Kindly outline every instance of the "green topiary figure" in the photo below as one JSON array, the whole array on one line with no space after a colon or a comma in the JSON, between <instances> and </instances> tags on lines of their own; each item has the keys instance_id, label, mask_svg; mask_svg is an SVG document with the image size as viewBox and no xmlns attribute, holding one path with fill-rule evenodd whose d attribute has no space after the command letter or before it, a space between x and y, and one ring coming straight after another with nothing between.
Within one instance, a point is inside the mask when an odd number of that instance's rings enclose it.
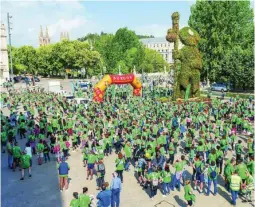
<instances>
[{"instance_id":1,"label":"green topiary figure","mask_svg":"<svg viewBox=\"0 0 255 207\"><path fill-rule=\"evenodd\" d=\"M177 78L175 75L174 94L174 101L178 98L184 99L186 90L189 84L191 84L190 93L189 98L200 97L200 71L202 67L202 62L200 54L197 48L198 43L200 38L197 32L193 29L189 27L185 27L180 30L169 29L166 38L170 42L174 42L176 45L176 40L179 39L184 46L179 51L175 46L173 53L173 58L175 62L175 74L177 74Z\"/></svg>"}]
</instances>

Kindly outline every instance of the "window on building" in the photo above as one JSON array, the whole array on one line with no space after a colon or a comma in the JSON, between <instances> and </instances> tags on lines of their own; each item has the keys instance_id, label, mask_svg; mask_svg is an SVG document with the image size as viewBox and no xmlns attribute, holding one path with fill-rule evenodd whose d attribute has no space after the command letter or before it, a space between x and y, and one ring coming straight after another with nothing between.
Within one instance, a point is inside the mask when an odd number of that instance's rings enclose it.
<instances>
[{"instance_id":1,"label":"window on building","mask_svg":"<svg viewBox=\"0 0 255 207\"><path fill-rule=\"evenodd\" d=\"M165 54L165 60L168 60L168 56L169 55Z\"/></svg>"}]
</instances>

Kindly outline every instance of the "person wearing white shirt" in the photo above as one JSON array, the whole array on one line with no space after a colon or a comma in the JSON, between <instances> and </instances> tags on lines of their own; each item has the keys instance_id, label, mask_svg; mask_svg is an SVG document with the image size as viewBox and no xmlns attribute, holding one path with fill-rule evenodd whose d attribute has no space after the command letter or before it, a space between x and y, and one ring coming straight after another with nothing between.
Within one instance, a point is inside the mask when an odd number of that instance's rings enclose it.
<instances>
[{"instance_id":1,"label":"person wearing white shirt","mask_svg":"<svg viewBox=\"0 0 255 207\"><path fill-rule=\"evenodd\" d=\"M32 149L29 143L26 143L25 151L28 153L25 153L31 157L30 161L30 165L32 168Z\"/></svg>"}]
</instances>

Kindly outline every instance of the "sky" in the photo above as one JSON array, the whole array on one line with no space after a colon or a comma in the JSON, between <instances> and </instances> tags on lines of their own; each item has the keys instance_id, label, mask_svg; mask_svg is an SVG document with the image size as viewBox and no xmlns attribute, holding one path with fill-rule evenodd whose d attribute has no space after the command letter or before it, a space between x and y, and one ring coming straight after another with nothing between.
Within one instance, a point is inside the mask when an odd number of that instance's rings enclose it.
<instances>
[{"instance_id":1,"label":"sky","mask_svg":"<svg viewBox=\"0 0 255 207\"><path fill-rule=\"evenodd\" d=\"M171 14L177 10L180 14L180 27L187 25L190 13L190 8L194 1L146 1L98 1L78 1L74 0L68 1L21 1L10 0L1 2L1 22L7 25L7 11L12 16L11 20L12 24L12 45L18 47L24 45L31 45L35 47L39 46L38 39L41 24L44 30L48 27L51 42L55 43L59 41L61 32L69 32L70 39L74 40L89 33L100 33L101 31L109 33L115 33L120 27L127 27L138 34L149 35L153 35L157 37L162 37L166 35L167 29L172 26L171 18Z\"/></svg>"}]
</instances>

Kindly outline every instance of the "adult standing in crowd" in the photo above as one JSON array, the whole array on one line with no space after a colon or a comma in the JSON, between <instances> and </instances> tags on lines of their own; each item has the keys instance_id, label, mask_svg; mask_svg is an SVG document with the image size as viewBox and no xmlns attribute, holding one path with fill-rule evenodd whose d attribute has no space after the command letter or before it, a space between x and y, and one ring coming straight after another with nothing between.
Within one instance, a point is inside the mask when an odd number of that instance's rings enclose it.
<instances>
[{"instance_id":1,"label":"adult standing in crowd","mask_svg":"<svg viewBox=\"0 0 255 207\"><path fill-rule=\"evenodd\" d=\"M113 177L111 185L111 207L119 207L120 205L120 200L121 184L121 180L118 176L118 174L119 173L115 172L113 173Z\"/></svg>"}]
</instances>

